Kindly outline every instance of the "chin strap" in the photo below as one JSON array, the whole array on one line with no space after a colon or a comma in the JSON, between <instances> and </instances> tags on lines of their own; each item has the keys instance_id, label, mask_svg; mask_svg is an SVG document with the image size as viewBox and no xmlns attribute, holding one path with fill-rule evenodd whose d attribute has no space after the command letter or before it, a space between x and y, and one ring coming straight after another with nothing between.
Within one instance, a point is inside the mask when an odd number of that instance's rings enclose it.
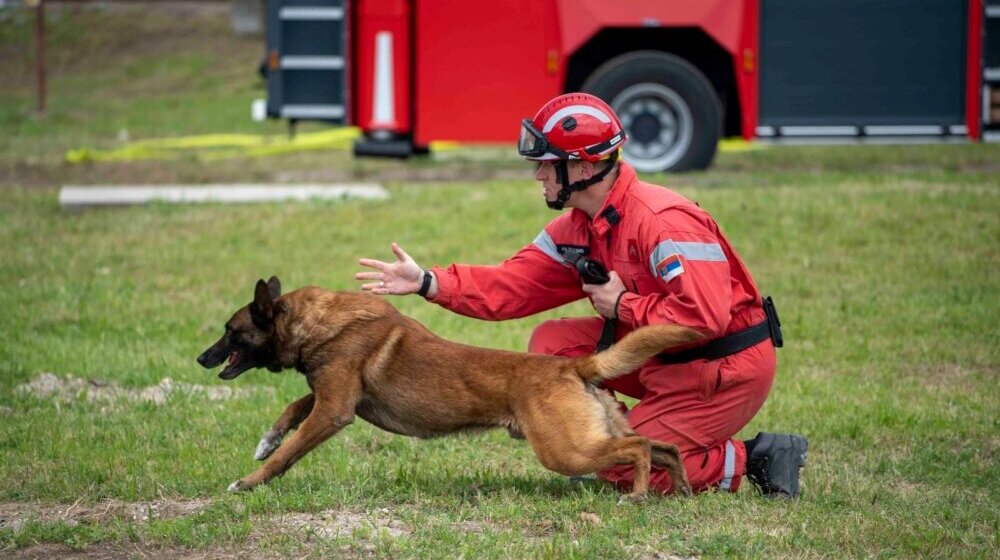
<instances>
[{"instance_id":1,"label":"chin strap","mask_svg":"<svg viewBox=\"0 0 1000 560\"><path fill-rule=\"evenodd\" d=\"M581 180L571 184L568 183L568 160L560 160L555 167L557 182L563 186L557 194L557 197L555 201L546 200L547 206L554 210L562 210L573 192L584 190L590 186L599 182L611 171L618 158L617 150L607 161L607 166L602 170L595 174L589 179Z\"/></svg>"}]
</instances>

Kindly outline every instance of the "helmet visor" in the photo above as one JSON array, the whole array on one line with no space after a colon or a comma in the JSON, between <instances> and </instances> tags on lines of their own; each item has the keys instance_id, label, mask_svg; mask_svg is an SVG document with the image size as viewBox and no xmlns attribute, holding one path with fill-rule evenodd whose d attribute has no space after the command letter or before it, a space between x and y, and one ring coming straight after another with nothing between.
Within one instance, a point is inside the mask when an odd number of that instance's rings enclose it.
<instances>
[{"instance_id":1,"label":"helmet visor","mask_svg":"<svg viewBox=\"0 0 1000 560\"><path fill-rule=\"evenodd\" d=\"M518 145L518 152L522 157L531 158L538 158L545 155L548 147L548 143L542 133L536 130L529 119L522 119Z\"/></svg>"}]
</instances>

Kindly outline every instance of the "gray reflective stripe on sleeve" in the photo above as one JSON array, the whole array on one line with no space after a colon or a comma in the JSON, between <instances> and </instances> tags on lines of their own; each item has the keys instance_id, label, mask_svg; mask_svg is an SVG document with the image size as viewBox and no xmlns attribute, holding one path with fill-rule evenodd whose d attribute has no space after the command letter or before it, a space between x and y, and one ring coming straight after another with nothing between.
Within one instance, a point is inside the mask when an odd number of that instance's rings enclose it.
<instances>
[{"instance_id":1,"label":"gray reflective stripe on sleeve","mask_svg":"<svg viewBox=\"0 0 1000 560\"><path fill-rule=\"evenodd\" d=\"M544 230L542 230L532 243L558 263L562 264L564 261L555 244L550 235Z\"/></svg>"},{"instance_id":2,"label":"gray reflective stripe on sleeve","mask_svg":"<svg viewBox=\"0 0 1000 560\"><path fill-rule=\"evenodd\" d=\"M724 477L720 484L720 490L729 490L731 486L733 477L735 470L735 460L736 452L731 440L726 441L724 471Z\"/></svg>"},{"instance_id":3,"label":"gray reflective stripe on sleeve","mask_svg":"<svg viewBox=\"0 0 1000 560\"><path fill-rule=\"evenodd\" d=\"M678 254L688 261L706 261L727 262L726 257L719 243L679 242L668 239L659 243L652 251L649 258L650 269L653 275L657 275L656 265L666 258L674 254Z\"/></svg>"}]
</instances>

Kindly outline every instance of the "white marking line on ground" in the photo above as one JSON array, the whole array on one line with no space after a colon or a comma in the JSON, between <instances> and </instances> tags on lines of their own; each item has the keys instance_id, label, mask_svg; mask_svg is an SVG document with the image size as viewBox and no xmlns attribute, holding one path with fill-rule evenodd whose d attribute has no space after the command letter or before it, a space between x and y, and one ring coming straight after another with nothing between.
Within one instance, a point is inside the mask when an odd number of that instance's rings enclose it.
<instances>
[{"instance_id":1,"label":"white marking line on ground","mask_svg":"<svg viewBox=\"0 0 1000 560\"><path fill-rule=\"evenodd\" d=\"M125 400L136 402L148 402L158 405L164 404L174 395L201 395L211 401L216 401L248 397L259 390L270 395L274 394L274 387L260 387L252 389L227 386L199 385L180 382L175 382L170 378L162 378L158 384L134 389L124 388L113 382L90 379L83 379L68 375L62 377L46 372L38 375L32 381L17 386L16 391L22 394L30 394L41 399L55 399L61 402L72 402L79 399L84 399L91 402Z\"/></svg>"},{"instance_id":2,"label":"white marking line on ground","mask_svg":"<svg viewBox=\"0 0 1000 560\"><path fill-rule=\"evenodd\" d=\"M360 183L356 184L329 184L281 185L251 184L188 186L181 185L93 186L66 185L61 188L59 195L59 204L66 207L146 204L153 201L176 203L241 203L295 200L355 198L369 200L386 200L389 196L388 191L379 184Z\"/></svg>"}]
</instances>

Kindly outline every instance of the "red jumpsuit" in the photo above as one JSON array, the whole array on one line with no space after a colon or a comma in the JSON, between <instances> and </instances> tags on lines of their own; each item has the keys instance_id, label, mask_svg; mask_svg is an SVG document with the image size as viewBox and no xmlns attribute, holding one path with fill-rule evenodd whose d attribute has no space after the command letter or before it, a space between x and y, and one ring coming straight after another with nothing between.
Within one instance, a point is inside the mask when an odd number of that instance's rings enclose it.
<instances>
[{"instance_id":1,"label":"red jumpsuit","mask_svg":"<svg viewBox=\"0 0 1000 560\"><path fill-rule=\"evenodd\" d=\"M440 286L433 302L457 313L486 320L502 320L527 316L586 297L577 270L563 261L567 252L581 252L617 272L629 292L620 299L617 338L642 325L665 323L684 325L712 332L712 338L740 331L764 320L760 294L747 269L711 217L696 204L667 189L639 181L633 168L624 162L604 205L593 220L578 208L562 214L550 222L534 241L498 266L453 265L433 268ZM735 492L745 471L746 453L743 443L732 437L749 422L765 401L773 380L776 364L773 343L769 340L719 360L665 365L653 358L638 370L605 383L608 388L640 400L627 414L628 423L641 435L679 446L693 488L697 491L712 487ZM545 321L535 329L528 344L530 352L569 356L594 353L604 319L589 317ZM599 476L626 490L632 483L631 467L621 466L600 472ZM650 485L664 493L672 491L669 474L654 468Z\"/></svg>"}]
</instances>

